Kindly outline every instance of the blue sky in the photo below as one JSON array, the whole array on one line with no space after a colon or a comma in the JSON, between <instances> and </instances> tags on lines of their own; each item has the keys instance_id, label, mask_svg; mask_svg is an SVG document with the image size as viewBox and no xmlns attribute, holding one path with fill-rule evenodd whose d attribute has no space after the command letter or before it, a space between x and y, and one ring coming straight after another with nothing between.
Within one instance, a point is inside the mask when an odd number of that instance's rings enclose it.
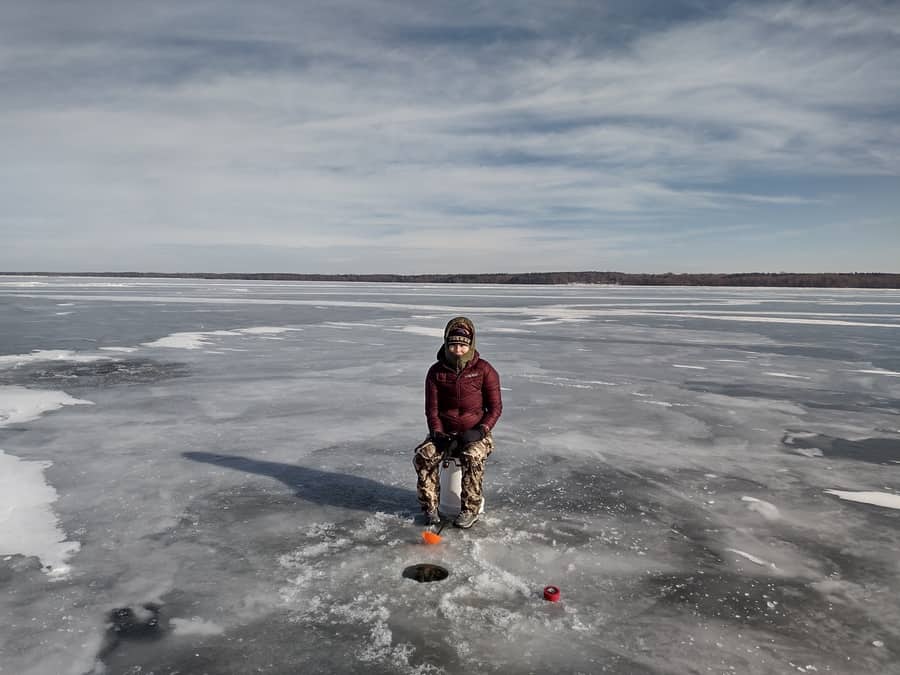
<instances>
[{"instance_id":1,"label":"blue sky","mask_svg":"<svg viewBox=\"0 0 900 675\"><path fill-rule=\"evenodd\" d=\"M2 271L174 271L415 273L610 270L631 272L824 271L900 271L900 4L893 2L579 2L575 0L466 2L335 0L327 2L157 2L137 4L0 0L0 223Z\"/></svg>"}]
</instances>

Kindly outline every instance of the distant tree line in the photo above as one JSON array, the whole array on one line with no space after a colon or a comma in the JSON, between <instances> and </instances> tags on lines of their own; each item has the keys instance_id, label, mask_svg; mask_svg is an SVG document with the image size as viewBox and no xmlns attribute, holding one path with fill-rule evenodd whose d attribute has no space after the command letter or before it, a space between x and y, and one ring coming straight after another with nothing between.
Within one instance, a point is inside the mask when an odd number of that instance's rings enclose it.
<instances>
[{"instance_id":1,"label":"distant tree line","mask_svg":"<svg viewBox=\"0 0 900 675\"><path fill-rule=\"evenodd\" d=\"M782 287L851 288L900 288L900 274L884 273L776 273L640 274L613 272L582 271L578 272L540 272L518 273L402 275L398 274L305 274L283 273L164 273L140 272L0 272L5 275L26 276L62 276L140 278L182 278L236 280L373 282L487 284L593 284L661 286Z\"/></svg>"}]
</instances>

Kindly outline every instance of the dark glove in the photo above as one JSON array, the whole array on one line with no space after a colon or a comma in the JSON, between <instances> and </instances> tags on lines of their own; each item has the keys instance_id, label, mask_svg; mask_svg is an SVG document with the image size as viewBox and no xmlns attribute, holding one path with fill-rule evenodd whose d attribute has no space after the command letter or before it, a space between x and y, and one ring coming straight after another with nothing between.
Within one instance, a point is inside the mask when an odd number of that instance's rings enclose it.
<instances>
[{"instance_id":1,"label":"dark glove","mask_svg":"<svg viewBox=\"0 0 900 675\"><path fill-rule=\"evenodd\" d=\"M435 431L431 433L431 439L440 453L446 453L455 439L453 437L443 432Z\"/></svg>"},{"instance_id":2,"label":"dark glove","mask_svg":"<svg viewBox=\"0 0 900 675\"><path fill-rule=\"evenodd\" d=\"M466 445L485 439L485 432L483 427L478 426L462 433L459 437L462 443Z\"/></svg>"}]
</instances>

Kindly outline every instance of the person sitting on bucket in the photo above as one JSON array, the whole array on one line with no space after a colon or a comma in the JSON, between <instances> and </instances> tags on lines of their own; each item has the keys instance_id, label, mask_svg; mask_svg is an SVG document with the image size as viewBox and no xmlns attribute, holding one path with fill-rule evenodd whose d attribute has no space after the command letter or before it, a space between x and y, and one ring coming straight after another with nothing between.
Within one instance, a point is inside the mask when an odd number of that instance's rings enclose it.
<instances>
[{"instance_id":1,"label":"person sitting on bucket","mask_svg":"<svg viewBox=\"0 0 900 675\"><path fill-rule=\"evenodd\" d=\"M439 524L439 466L445 454L458 456L461 464L461 509L453 525L469 529L478 519L482 501L484 462L494 449L491 431L502 413L502 406L499 375L489 362L481 358L475 347L475 326L467 317L456 317L449 321L444 331L444 343L437 355L437 361L428 370L425 381L425 413L430 434L415 450L414 463L417 475L417 497L425 515L426 525Z\"/></svg>"}]
</instances>

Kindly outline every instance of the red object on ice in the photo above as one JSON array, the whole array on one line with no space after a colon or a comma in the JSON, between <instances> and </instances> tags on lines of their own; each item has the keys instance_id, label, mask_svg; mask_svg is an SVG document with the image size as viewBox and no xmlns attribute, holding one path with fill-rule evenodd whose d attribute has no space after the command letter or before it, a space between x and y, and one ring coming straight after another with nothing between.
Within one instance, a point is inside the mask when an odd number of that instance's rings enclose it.
<instances>
[{"instance_id":1,"label":"red object on ice","mask_svg":"<svg viewBox=\"0 0 900 675\"><path fill-rule=\"evenodd\" d=\"M560 597L560 589L556 586L551 585L544 588L543 595L544 599L551 602L555 602L559 601Z\"/></svg>"}]
</instances>

